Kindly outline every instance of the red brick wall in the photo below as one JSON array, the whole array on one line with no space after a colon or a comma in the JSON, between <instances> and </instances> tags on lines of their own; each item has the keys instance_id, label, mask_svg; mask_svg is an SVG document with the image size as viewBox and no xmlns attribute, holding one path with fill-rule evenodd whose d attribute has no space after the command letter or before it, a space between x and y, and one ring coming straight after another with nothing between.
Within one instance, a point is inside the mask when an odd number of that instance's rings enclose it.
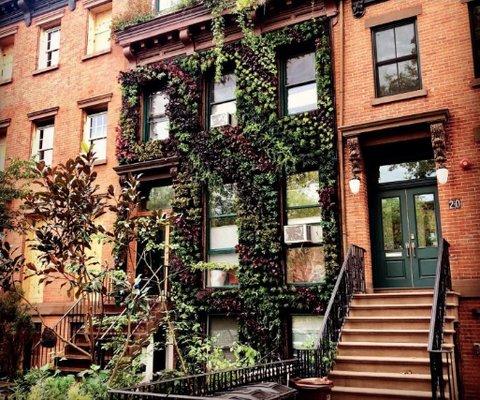
<instances>
[{"instance_id":1,"label":"red brick wall","mask_svg":"<svg viewBox=\"0 0 480 400\"><path fill-rule=\"evenodd\" d=\"M448 136L447 153L447 165L450 172L448 183L439 187L440 216L443 236L451 243L451 266L455 289L461 292L467 285L480 296L480 144L474 140L474 128L480 126L480 89L471 86L474 75L468 11L467 5L458 0L421 1L417 0L386 1L367 7L365 17L358 19L353 18L350 0L343 2L345 40L341 41L342 21L341 16L333 29L337 110L339 125L347 126L433 110L448 108L451 117L446 126ZM420 62L423 87L429 93L424 97L373 106L374 84L371 32L364 24L368 19L421 4L422 11L417 20ZM346 233L348 242L365 246L370 254L369 222L365 180L363 178L361 192L357 195L350 194L347 181L351 178L347 148L344 152L344 187L346 192L345 207ZM467 330L469 335L462 337L463 372L466 390L471 398L480 398L478 370L480 371L479 359L473 359L471 342L480 340L480 321L472 319L466 308L478 304L478 300L463 301L460 322L463 336ZM448 199L461 198L462 208L458 210L448 210ZM460 167L460 161L465 158L472 162L472 168L465 172ZM371 286L371 260L367 257L367 277ZM344 53L342 62L342 45Z\"/></svg>"},{"instance_id":2,"label":"red brick wall","mask_svg":"<svg viewBox=\"0 0 480 400\"><path fill-rule=\"evenodd\" d=\"M0 87L0 119L12 118L7 131L7 157L27 158L31 156L32 123L26 114L52 107L60 107L55 119L53 160L55 165L79 154L83 133L84 114L78 106L77 101L113 92L113 96L108 105L107 164L96 166L99 185L104 188L119 181L112 168L116 165L115 148L116 127L118 123L121 104L121 94L117 80L119 72L128 68L128 63L123 54L121 48L113 43L111 53L87 60L81 61L86 52L87 28L87 12L82 1L78 1L76 9L72 11L64 7L64 15L61 19L60 60L58 69L38 75L32 75L37 67L38 40L39 28L36 23L42 16L33 19L31 26L27 27L23 21L17 23L18 31L15 36L14 53L13 82ZM64 302L69 299L65 290L59 290L60 282L45 287L44 293L44 303ZM126 7L126 1L114 0L112 14L116 15ZM23 248L22 238L11 234L9 240L16 246ZM113 223L114 214L105 217L102 222L108 226ZM109 252L103 251L104 261L109 260Z\"/></svg>"}]
</instances>

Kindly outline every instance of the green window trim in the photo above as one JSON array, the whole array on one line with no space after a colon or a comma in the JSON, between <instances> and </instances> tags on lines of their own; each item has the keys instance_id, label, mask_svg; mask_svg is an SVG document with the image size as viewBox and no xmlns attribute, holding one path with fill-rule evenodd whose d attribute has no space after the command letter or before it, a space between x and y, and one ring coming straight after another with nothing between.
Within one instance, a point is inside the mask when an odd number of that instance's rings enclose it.
<instances>
[{"instance_id":1,"label":"green window trim","mask_svg":"<svg viewBox=\"0 0 480 400\"><path fill-rule=\"evenodd\" d=\"M151 90L149 91L145 91L143 96L144 100L143 113L143 128L142 141L145 143L151 140L150 135L152 120L154 120L157 122L162 122L169 121L169 118L167 114L160 114L156 116L150 116L150 108L152 100L152 97L156 94L160 93L164 93L163 90Z\"/></svg>"}]
</instances>

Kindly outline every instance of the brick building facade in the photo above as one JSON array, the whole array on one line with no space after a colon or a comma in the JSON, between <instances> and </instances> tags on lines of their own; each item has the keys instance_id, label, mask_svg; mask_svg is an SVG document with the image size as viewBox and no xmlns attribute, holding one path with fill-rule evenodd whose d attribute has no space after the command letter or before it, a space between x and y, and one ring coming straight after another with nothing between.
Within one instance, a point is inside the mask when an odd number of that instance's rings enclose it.
<instances>
[{"instance_id":1,"label":"brick building facade","mask_svg":"<svg viewBox=\"0 0 480 400\"><path fill-rule=\"evenodd\" d=\"M329 27L337 131L339 216L342 246L344 253L351 243L366 248L366 280L369 293L415 288L432 289L434 280L438 246L443 237L450 243L450 261L454 291L459 293L459 324L461 387L466 399L480 399L480 388L477 377L479 361L480 323L480 268L477 257L480 246L480 151L480 108L478 58L479 2L464 0L421 1L417 0L293 2L266 11L258 18L255 33L265 34L320 17L325 18ZM162 60L179 58L212 48L209 11L196 7L169 13L120 32L109 47L96 47L92 36L101 38L105 17L119 15L127 6L124 0L51 1L47 12L42 2L23 12L5 2L0 4L7 18L0 22L0 47L7 55L5 65L13 59L11 78L7 67L0 83L0 126L6 138L6 157L29 158L39 128L53 126L53 164L62 162L79 151L90 117L107 111L106 154L97 167L101 184L106 186L128 172L142 172L146 177L147 197L158 188L153 182L171 182L172 157L159 157L146 161L118 162L115 153L116 133L122 106L118 74L141 65L151 65ZM35 283L26 283L26 292L54 322L71 303L65 294L53 286L39 291ZM293 311L298 320L283 318L282 329L288 331L280 342L290 353L296 335L302 335L302 324L315 327L317 322L300 319L309 313ZM229 260L235 252L207 245L206 238L201 252L206 261L221 254L222 261ZM230 322L213 318L202 322L207 330L233 329ZM231 19L227 21L226 44L236 42L242 35ZM144 121L137 138L152 137L152 125ZM447 183L437 184L435 169L448 169ZM54 36L42 43L42 35L54 33L60 25L59 46ZM146 112L144 117L161 124L163 115ZM10 241L26 250L25 239L13 235ZM288 256L281 263L288 284ZM308 260L309 266L321 263L317 254ZM156 101L153 90L141 102ZM287 211L282 207L280 224L285 225ZM207 108L208 96L202 94L202 112ZM109 260L108 250L97 250L104 260ZM278 191L283 197L290 188L286 185ZM105 217L105 224L112 224L114 215ZM412 220L418 221L422 212L423 224L412 225ZM229 276L227 286L238 282ZM358 194L351 192L359 182ZM204 211L204 225L210 216ZM289 253L286 245L281 254ZM434 149L432 137L438 140ZM297 323L300 330L292 333ZM56 50L60 56L56 65Z\"/></svg>"}]
</instances>

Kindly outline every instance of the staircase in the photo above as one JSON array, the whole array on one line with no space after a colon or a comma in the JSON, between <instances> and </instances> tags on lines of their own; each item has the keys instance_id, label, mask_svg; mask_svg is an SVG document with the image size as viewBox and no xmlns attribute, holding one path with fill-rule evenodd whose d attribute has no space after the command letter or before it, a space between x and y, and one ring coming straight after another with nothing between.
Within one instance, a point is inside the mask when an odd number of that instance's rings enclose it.
<instances>
[{"instance_id":1,"label":"staircase","mask_svg":"<svg viewBox=\"0 0 480 400\"><path fill-rule=\"evenodd\" d=\"M332 400L401 399L432 399L430 360L427 348L433 301L433 291L398 291L369 294L354 294L338 345L338 351L334 366L329 375L335 384L332 395ZM458 295L450 291L447 296L447 304L443 340L445 349L453 348L454 323L458 316ZM448 367L445 362L444 369Z\"/></svg>"}]
</instances>

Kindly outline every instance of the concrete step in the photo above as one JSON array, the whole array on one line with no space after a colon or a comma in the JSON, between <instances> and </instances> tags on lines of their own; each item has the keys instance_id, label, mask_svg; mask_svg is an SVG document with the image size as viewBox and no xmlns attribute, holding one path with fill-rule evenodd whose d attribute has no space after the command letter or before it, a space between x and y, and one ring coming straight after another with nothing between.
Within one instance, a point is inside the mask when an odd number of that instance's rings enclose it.
<instances>
[{"instance_id":1,"label":"concrete step","mask_svg":"<svg viewBox=\"0 0 480 400\"><path fill-rule=\"evenodd\" d=\"M398 304L417 304L422 303L431 305L433 302L433 290L423 290L421 291L399 291L392 293L388 292L384 292L364 294L356 294L352 300L352 304L357 305L361 305ZM452 304L458 305L459 294L454 292L449 292L448 297L448 302Z\"/></svg>"},{"instance_id":2,"label":"concrete step","mask_svg":"<svg viewBox=\"0 0 480 400\"><path fill-rule=\"evenodd\" d=\"M412 400L431 399L432 397L431 391L400 390L388 389L367 388L334 386L332 390L332 400Z\"/></svg>"},{"instance_id":3,"label":"concrete step","mask_svg":"<svg viewBox=\"0 0 480 400\"><path fill-rule=\"evenodd\" d=\"M372 329L376 330L385 329L429 329L431 318L422 316L412 317L399 317L395 316L385 317L352 317L348 316L346 320L344 328L349 329ZM444 325L445 329L453 329L454 317L447 317Z\"/></svg>"},{"instance_id":4,"label":"concrete step","mask_svg":"<svg viewBox=\"0 0 480 400\"><path fill-rule=\"evenodd\" d=\"M384 389L390 389L399 391L403 390L428 391L431 389L431 378L430 374L404 374L381 372L367 372L351 371L335 370L330 373L329 377L334 383L336 385L344 387L354 387Z\"/></svg>"},{"instance_id":5,"label":"concrete step","mask_svg":"<svg viewBox=\"0 0 480 400\"><path fill-rule=\"evenodd\" d=\"M408 357L388 357L366 356L338 356L335 360L334 370L366 372L380 372L406 374L430 374L430 360L426 354L425 357L420 358Z\"/></svg>"},{"instance_id":6,"label":"concrete step","mask_svg":"<svg viewBox=\"0 0 480 400\"><path fill-rule=\"evenodd\" d=\"M382 342L389 343L393 342L398 343L428 343L429 329L419 330L399 329L401 330L387 329L376 330L372 329L353 329L347 328L342 330L341 337L341 341L352 342ZM444 343L453 343L453 330L444 330Z\"/></svg>"},{"instance_id":7,"label":"concrete step","mask_svg":"<svg viewBox=\"0 0 480 400\"><path fill-rule=\"evenodd\" d=\"M432 305L430 304L418 303L420 304L393 304L371 305L354 305L350 306L349 316L356 317L392 317L390 316L409 317L420 316L427 317L431 316ZM448 302L447 307L447 311L446 316L451 317L458 318L458 311L456 305Z\"/></svg>"},{"instance_id":8,"label":"concrete step","mask_svg":"<svg viewBox=\"0 0 480 400\"><path fill-rule=\"evenodd\" d=\"M367 342L351 342L341 341L338 345L338 356L348 356L371 357L403 357L424 358L429 357L427 349L427 343L403 343ZM447 349L452 348L452 344L447 344L443 347Z\"/></svg>"}]
</instances>

